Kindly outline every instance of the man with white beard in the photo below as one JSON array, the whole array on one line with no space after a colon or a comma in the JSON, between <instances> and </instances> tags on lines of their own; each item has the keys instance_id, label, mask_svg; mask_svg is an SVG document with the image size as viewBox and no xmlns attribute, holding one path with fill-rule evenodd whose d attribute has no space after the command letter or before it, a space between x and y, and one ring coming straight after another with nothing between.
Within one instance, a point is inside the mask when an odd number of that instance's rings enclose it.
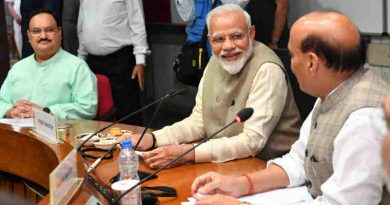
<instances>
[{"instance_id":1,"label":"man with white beard","mask_svg":"<svg viewBox=\"0 0 390 205\"><path fill-rule=\"evenodd\" d=\"M254 41L255 29L251 24L250 16L239 6L232 4L226 4L212 10L207 16L208 36L213 51L213 55L208 64L200 84L196 99L196 104L191 115L185 119L172 125L145 135L139 146L139 150L152 150L143 153L144 160L152 168L158 168L166 164L179 155L192 147L192 143L206 138L231 121L239 110L246 107L252 107L254 112L251 118L242 124L236 124L223 131L207 142L201 145L177 162L174 166L186 163L213 162L217 163L252 156L257 156L263 159L269 159L283 154L289 151L291 145L297 138L301 122L290 85L282 64L280 60L273 51L263 44ZM140 135L125 135L121 140L130 138L134 144L138 141Z\"/></svg>"}]
</instances>

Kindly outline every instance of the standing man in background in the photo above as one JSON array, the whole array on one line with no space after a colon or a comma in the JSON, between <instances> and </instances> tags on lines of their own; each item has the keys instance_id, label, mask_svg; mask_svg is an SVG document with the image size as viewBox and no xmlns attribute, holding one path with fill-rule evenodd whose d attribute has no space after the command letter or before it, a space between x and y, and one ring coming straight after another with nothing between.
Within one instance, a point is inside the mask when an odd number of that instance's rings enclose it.
<instances>
[{"instance_id":1,"label":"standing man in background","mask_svg":"<svg viewBox=\"0 0 390 205\"><path fill-rule=\"evenodd\" d=\"M8 43L7 36L7 27L5 19L5 15L0 15L0 62L0 83L3 83L9 69L10 62L9 55ZM5 13L5 4L0 4L0 11L1 13Z\"/></svg>"},{"instance_id":2,"label":"standing man in background","mask_svg":"<svg viewBox=\"0 0 390 205\"><path fill-rule=\"evenodd\" d=\"M216 4L218 6L222 4L235 4L239 5L243 7L247 4L249 0L175 0L176 7L179 15L183 21L187 22L186 32L187 34L187 43L193 43L201 41L203 32L205 28L207 15L210 11L214 2L217 1ZM210 44L206 39L206 45L209 57L211 57L212 53Z\"/></svg>"},{"instance_id":3,"label":"standing man in background","mask_svg":"<svg viewBox=\"0 0 390 205\"><path fill-rule=\"evenodd\" d=\"M29 26L27 21L30 19L32 13L36 10L42 9L46 10L50 10L55 16L59 18L61 17L63 0L22 0L20 6L20 11L22 19L21 22L22 42L23 40L22 51L22 58L28 57L30 55L34 53L33 49L29 43L27 34L28 26ZM61 21L61 19L58 20Z\"/></svg>"},{"instance_id":4,"label":"standing man in background","mask_svg":"<svg viewBox=\"0 0 390 205\"><path fill-rule=\"evenodd\" d=\"M144 89L144 72L145 56L150 53L147 42L143 11L142 0L80 0L80 6L78 22L79 47L78 52L79 57L86 60L89 66L94 73L108 76L110 80L115 106L117 110L117 117L120 118L140 108L139 91ZM125 122L137 125L142 125L141 113Z\"/></svg>"},{"instance_id":5,"label":"standing man in background","mask_svg":"<svg viewBox=\"0 0 390 205\"><path fill-rule=\"evenodd\" d=\"M18 52L20 58L22 55L22 40L21 25L21 21L20 6L21 0L5 0L8 12L12 16L13 20L14 39Z\"/></svg>"},{"instance_id":6,"label":"standing man in background","mask_svg":"<svg viewBox=\"0 0 390 205\"><path fill-rule=\"evenodd\" d=\"M66 0L63 2L62 19L62 29L63 43L62 45L64 50L65 50L74 55L77 55L77 50L79 46L79 43L77 33L77 24L79 9L79 0Z\"/></svg>"},{"instance_id":7,"label":"standing man in background","mask_svg":"<svg viewBox=\"0 0 390 205\"><path fill-rule=\"evenodd\" d=\"M280 47L286 48L288 39L287 20L288 10L289 4L289 0L251 0L246 7L247 12L250 14L253 24L256 28L256 33L255 40L259 41L265 44L274 49Z\"/></svg>"}]
</instances>

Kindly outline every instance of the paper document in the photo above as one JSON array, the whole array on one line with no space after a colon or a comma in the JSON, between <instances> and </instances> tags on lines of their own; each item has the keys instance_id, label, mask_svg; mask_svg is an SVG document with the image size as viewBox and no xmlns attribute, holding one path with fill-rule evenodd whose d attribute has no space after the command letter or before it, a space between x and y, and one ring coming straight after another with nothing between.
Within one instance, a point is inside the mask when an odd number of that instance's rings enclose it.
<instances>
[{"instance_id":1,"label":"paper document","mask_svg":"<svg viewBox=\"0 0 390 205\"><path fill-rule=\"evenodd\" d=\"M299 187L287 188L275 190L267 192L255 194L250 196L246 196L239 198L240 201L244 201L256 205L272 204L273 205L290 205L307 204L307 202L314 201L308 191L306 186L301 186ZM188 202L182 202L181 205L191 205L195 204L195 199L190 197Z\"/></svg>"},{"instance_id":2,"label":"paper document","mask_svg":"<svg viewBox=\"0 0 390 205\"><path fill-rule=\"evenodd\" d=\"M21 127L33 127L33 118L14 119L6 118L0 118L0 123L9 124L9 125L13 125Z\"/></svg>"},{"instance_id":3,"label":"paper document","mask_svg":"<svg viewBox=\"0 0 390 205\"><path fill-rule=\"evenodd\" d=\"M297 187L289 188L279 189L267 192L255 194L254 195L241 197L239 200L248 202L254 204L270 204L271 201L273 205L281 205L296 204L304 202L309 202L314 200L312 198L308 191L306 186L299 186L301 187Z\"/></svg>"}]
</instances>

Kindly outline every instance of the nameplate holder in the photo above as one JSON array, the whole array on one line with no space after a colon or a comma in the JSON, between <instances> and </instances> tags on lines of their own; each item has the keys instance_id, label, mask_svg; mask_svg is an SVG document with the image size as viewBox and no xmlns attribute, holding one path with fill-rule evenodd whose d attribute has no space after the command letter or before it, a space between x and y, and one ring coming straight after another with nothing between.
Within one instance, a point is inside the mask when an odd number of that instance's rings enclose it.
<instances>
[{"instance_id":1,"label":"nameplate holder","mask_svg":"<svg viewBox=\"0 0 390 205\"><path fill-rule=\"evenodd\" d=\"M77 161L77 152L74 148L59 165L51 172L49 176L50 184L50 204L53 205L64 204L68 204L72 198L77 192L80 188L82 184L84 179L77 177L78 170Z\"/></svg>"},{"instance_id":2,"label":"nameplate holder","mask_svg":"<svg viewBox=\"0 0 390 205\"><path fill-rule=\"evenodd\" d=\"M34 115L34 119L33 123L34 125L34 129L31 133L39 137L52 144L56 144L60 142L58 139L57 134L57 121L55 116L37 109L33 109Z\"/></svg>"}]
</instances>

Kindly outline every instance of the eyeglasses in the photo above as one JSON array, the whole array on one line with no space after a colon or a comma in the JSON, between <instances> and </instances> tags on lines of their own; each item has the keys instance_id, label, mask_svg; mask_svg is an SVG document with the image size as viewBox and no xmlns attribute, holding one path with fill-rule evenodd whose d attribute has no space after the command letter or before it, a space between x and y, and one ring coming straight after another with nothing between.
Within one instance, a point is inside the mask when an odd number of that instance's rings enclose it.
<instances>
[{"instance_id":1,"label":"eyeglasses","mask_svg":"<svg viewBox=\"0 0 390 205\"><path fill-rule=\"evenodd\" d=\"M42 31L44 31L44 33L49 34L51 34L55 32L58 27L54 26L48 26L50 27L40 28L35 28L29 29L29 32L31 32L31 34L36 36L41 34Z\"/></svg>"},{"instance_id":2,"label":"eyeglasses","mask_svg":"<svg viewBox=\"0 0 390 205\"><path fill-rule=\"evenodd\" d=\"M227 36L229 37L227 37L230 41L234 41L235 42L243 39L246 35L244 33L240 32L236 32L234 33ZM214 44L221 44L225 42L226 41L226 37L224 36L215 36L211 38L211 42Z\"/></svg>"},{"instance_id":3,"label":"eyeglasses","mask_svg":"<svg viewBox=\"0 0 390 205\"><path fill-rule=\"evenodd\" d=\"M226 36L216 35L210 38L211 43L217 45L223 44L226 40L227 39L231 40L229 41L237 42L244 39L247 35L247 33L242 32L238 31L236 32L234 32ZM250 26L248 29L248 34L250 31Z\"/></svg>"}]
</instances>

